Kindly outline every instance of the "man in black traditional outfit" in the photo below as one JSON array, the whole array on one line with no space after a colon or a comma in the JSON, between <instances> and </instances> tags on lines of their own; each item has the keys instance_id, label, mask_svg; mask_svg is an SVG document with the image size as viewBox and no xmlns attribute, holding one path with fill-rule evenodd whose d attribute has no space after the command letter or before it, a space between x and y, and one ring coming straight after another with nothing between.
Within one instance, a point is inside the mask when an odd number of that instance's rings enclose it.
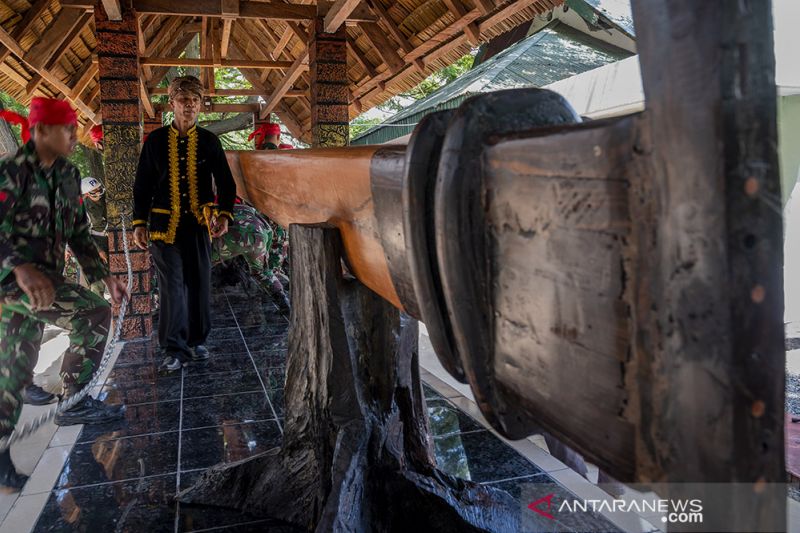
<instances>
[{"instance_id":1,"label":"man in black traditional outfit","mask_svg":"<svg viewBox=\"0 0 800 533\"><path fill-rule=\"evenodd\" d=\"M220 141L213 133L195 125L202 102L202 85L195 76L174 78L169 87L169 100L175 115L173 123L150 133L143 145L134 186L134 240L139 248L146 249L148 245L156 266L160 299L158 336L160 347L165 354L164 365L168 370L176 370L190 361L207 359L210 353L204 345L210 330L210 301L211 239L225 235L231 220L236 187ZM219 207L214 203L216 186Z\"/></svg>"}]
</instances>

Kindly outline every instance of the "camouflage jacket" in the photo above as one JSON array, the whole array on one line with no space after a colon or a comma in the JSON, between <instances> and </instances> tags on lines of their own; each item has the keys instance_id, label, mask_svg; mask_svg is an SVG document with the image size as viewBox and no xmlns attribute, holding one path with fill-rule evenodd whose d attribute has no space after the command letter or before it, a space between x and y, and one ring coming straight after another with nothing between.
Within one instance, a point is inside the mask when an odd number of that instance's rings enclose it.
<instances>
[{"instance_id":1,"label":"camouflage jacket","mask_svg":"<svg viewBox=\"0 0 800 533\"><path fill-rule=\"evenodd\" d=\"M84 206L88 215L90 224L90 230L93 235L106 235L108 226L106 215L106 206L105 197L103 196L96 202L88 198L84 199Z\"/></svg>"},{"instance_id":2,"label":"camouflage jacket","mask_svg":"<svg viewBox=\"0 0 800 533\"><path fill-rule=\"evenodd\" d=\"M90 232L89 221L81 201L80 178L78 170L64 158L58 158L50 169L44 169L40 164L33 142L29 141L15 155L0 162L0 286L17 265L33 263L44 273L56 279L61 278L64 268L65 246L69 244L90 281L98 281L108 275L108 269L98 256L98 251Z\"/></svg>"}]
</instances>

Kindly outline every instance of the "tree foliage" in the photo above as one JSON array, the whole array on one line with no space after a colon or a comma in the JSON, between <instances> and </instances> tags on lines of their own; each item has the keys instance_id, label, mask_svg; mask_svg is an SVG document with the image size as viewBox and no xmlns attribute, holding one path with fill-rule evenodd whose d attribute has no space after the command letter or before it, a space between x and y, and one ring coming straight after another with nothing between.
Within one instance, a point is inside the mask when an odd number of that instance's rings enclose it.
<instances>
[{"instance_id":1,"label":"tree foliage","mask_svg":"<svg viewBox=\"0 0 800 533\"><path fill-rule=\"evenodd\" d=\"M461 76L472 68L477 49L465 55L450 65L439 70L430 75L415 87L408 91L399 94L376 106L377 110L385 115L384 119L401 111L415 102L425 98ZM370 117L363 114L350 121L350 139L356 137L372 127L381 124L383 119L374 116Z\"/></svg>"}]
</instances>

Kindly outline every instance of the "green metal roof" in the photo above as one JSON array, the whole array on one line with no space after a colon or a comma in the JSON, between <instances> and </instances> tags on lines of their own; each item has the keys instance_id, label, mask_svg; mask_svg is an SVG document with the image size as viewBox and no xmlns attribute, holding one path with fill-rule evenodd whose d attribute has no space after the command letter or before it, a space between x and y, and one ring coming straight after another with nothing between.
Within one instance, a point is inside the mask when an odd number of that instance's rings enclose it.
<instances>
[{"instance_id":1,"label":"green metal roof","mask_svg":"<svg viewBox=\"0 0 800 533\"><path fill-rule=\"evenodd\" d=\"M414 103L381 124L374 126L351 141L351 145L380 144L410 133L422 117L434 111L458 107L465 99L474 94L510 88L529 87L540 87L630 56L629 52L610 46L556 20L540 31L524 39L471 70L427 97Z\"/></svg>"}]
</instances>

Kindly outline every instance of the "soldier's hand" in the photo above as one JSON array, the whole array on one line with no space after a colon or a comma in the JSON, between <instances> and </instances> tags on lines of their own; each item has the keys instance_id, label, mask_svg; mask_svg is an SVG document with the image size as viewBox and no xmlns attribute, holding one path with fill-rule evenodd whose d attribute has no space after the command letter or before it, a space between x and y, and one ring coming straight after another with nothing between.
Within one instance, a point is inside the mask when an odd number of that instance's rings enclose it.
<instances>
[{"instance_id":1,"label":"soldier's hand","mask_svg":"<svg viewBox=\"0 0 800 533\"><path fill-rule=\"evenodd\" d=\"M55 290L52 281L31 264L29 263L15 267L14 272L18 286L27 295L34 310L42 310L50 308L54 302L55 298Z\"/></svg>"},{"instance_id":2,"label":"soldier's hand","mask_svg":"<svg viewBox=\"0 0 800 533\"><path fill-rule=\"evenodd\" d=\"M143 250L147 249L149 237L148 232L146 227L142 226L137 226L134 230L134 241L137 247Z\"/></svg>"},{"instance_id":3,"label":"soldier's hand","mask_svg":"<svg viewBox=\"0 0 800 533\"><path fill-rule=\"evenodd\" d=\"M104 263L108 263L108 256L106 252L102 250L98 250L98 254L101 259Z\"/></svg>"},{"instance_id":4,"label":"soldier's hand","mask_svg":"<svg viewBox=\"0 0 800 533\"><path fill-rule=\"evenodd\" d=\"M218 238L222 236L227 233L228 229L228 224L229 222L227 216L221 216L217 217L212 226L211 236L214 238Z\"/></svg>"},{"instance_id":5,"label":"soldier's hand","mask_svg":"<svg viewBox=\"0 0 800 533\"><path fill-rule=\"evenodd\" d=\"M122 281L122 280L113 276L108 276L103 280L108 288L112 301L115 305L119 305L122 302L123 298L129 298L129 296L126 285Z\"/></svg>"}]
</instances>

